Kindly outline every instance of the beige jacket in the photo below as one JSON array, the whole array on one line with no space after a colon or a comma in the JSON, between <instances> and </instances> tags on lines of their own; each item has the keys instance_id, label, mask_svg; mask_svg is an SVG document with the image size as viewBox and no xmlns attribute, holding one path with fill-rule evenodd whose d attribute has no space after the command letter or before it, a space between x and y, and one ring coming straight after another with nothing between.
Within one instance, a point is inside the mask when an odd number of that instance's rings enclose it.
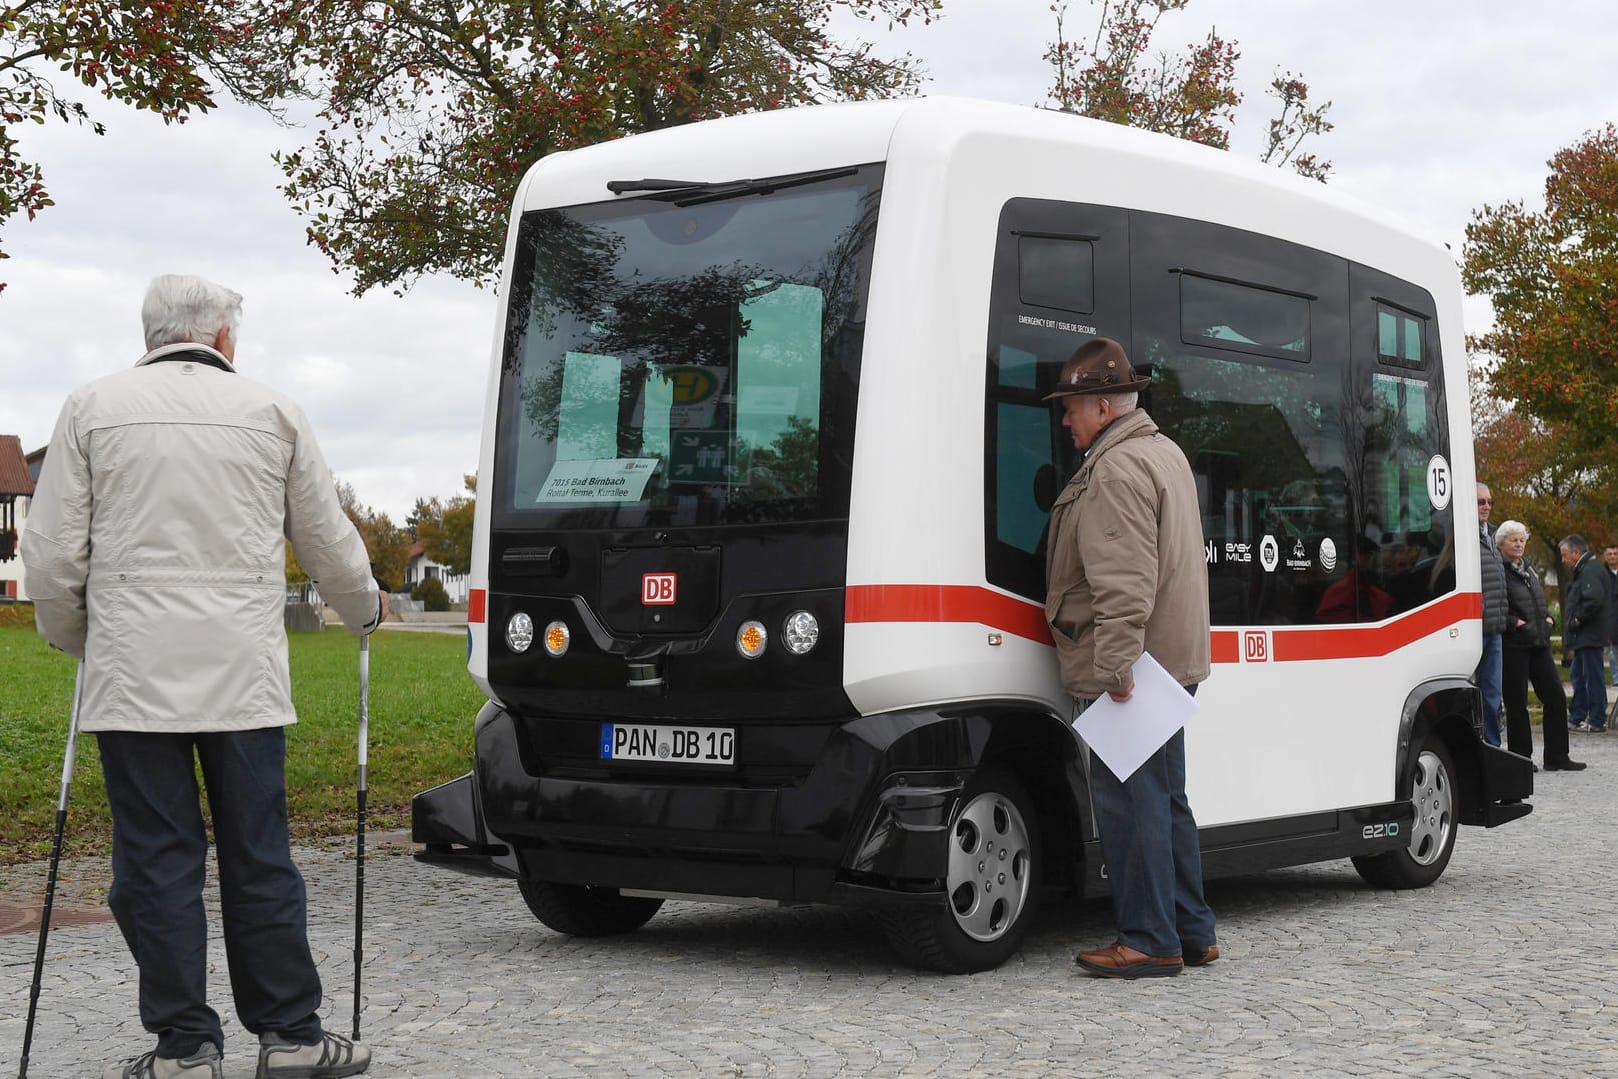
<instances>
[{"instance_id":1,"label":"beige jacket","mask_svg":"<svg viewBox=\"0 0 1618 1079\"><path fill-rule=\"evenodd\" d=\"M56 424L20 545L40 633L61 650L86 660L81 729L178 733L253 729L294 723L284 628L285 542L290 538L299 562L351 630L367 633L377 623L378 597L363 542L341 509L330 473L301 410L282 395L235 373L223 355L202 345L181 343L149 352L134 368L94 381L69 395Z\"/></svg>"},{"instance_id":2,"label":"beige jacket","mask_svg":"<svg viewBox=\"0 0 1618 1079\"><path fill-rule=\"evenodd\" d=\"M1057 649L1063 683L1075 697L1092 698L1130 683L1132 667L1144 648L1182 685L1202 682L1210 671L1210 624L1207 574L1199 505L1193 475L1181 448L1160 432L1148 414L1138 408L1114 420L1096 438L1077 473L1060 494L1052 510L1047 560L1048 597L1045 611Z\"/></svg>"}]
</instances>

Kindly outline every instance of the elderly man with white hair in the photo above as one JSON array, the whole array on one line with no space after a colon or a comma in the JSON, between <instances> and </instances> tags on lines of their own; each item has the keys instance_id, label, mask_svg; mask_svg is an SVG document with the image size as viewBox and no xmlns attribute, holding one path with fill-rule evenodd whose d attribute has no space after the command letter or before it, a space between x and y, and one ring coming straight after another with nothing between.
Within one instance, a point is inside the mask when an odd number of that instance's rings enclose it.
<instances>
[{"instance_id":1,"label":"elderly man with white hair","mask_svg":"<svg viewBox=\"0 0 1618 1079\"><path fill-rule=\"evenodd\" d=\"M93 381L70 394L55 426L31 509L23 552L40 632L55 646L84 661L80 729L96 733L113 821L111 908L138 967L140 1019L158 1041L153 1051L108 1065L102 1075L122 1079L223 1076L221 1018L207 1003L207 925L203 897L208 842L194 770L200 764L217 847L224 935L235 1008L244 1027L260 1037L257 1075L346 1076L366 1070L370 1050L324 1029L317 1014L323 992L307 938L305 885L291 857L285 794L285 727L294 722L283 615L285 542L351 631L368 634L387 614L387 596L375 587L365 546L339 504L330 473L302 411L282 394L238 374L234 362L242 297L203 278L168 275L152 280L142 307L147 352L133 367Z\"/></svg>"}]
</instances>

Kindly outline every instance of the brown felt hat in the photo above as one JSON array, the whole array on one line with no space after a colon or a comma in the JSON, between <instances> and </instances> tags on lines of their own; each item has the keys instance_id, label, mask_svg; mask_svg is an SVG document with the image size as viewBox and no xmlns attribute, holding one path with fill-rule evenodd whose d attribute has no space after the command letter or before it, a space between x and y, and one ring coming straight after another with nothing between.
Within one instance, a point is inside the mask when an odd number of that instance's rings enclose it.
<instances>
[{"instance_id":1,"label":"brown felt hat","mask_svg":"<svg viewBox=\"0 0 1618 1079\"><path fill-rule=\"evenodd\" d=\"M1138 378L1121 345L1110 338L1098 337L1081 346L1063 366L1057 386L1042 399L1048 401L1072 395L1093 394L1118 394L1136 392L1147 388L1151 382L1150 378Z\"/></svg>"}]
</instances>

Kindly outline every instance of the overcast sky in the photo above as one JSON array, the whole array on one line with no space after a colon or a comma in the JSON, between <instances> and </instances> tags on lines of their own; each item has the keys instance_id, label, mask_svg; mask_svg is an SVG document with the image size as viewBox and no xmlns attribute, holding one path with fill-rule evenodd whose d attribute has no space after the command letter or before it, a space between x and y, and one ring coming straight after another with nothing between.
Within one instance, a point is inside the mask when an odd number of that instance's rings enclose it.
<instances>
[{"instance_id":1,"label":"overcast sky","mask_svg":"<svg viewBox=\"0 0 1618 1079\"><path fill-rule=\"evenodd\" d=\"M308 133L278 128L262 116L231 107L175 127L101 101L94 114L109 125L105 138L59 124L17 132L24 154L43 165L56 204L31 223L15 218L5 226L0 305L0 433L17 433L28 450L47 443L61 400L74 386L132 362L142 353L138 306L146 282L157 272L200 272L246 296L237 366L303 403L335 472L367 502L401 522L418 496L451 496L476 465L483 393L497 302L494 293L447 279L423 281L402 299L379 291L357 300L319 252L304 245L304 223L279 196L271 151L304 145ZM1618 26L1610 0L1567 0L1550 6L1480 0L1192 0L1188 10L1164 17L1153 46L1174 50L1213 27L1240 46L1239 80L1246 95L1231 152L1256 157L1272 110L1263 91L1277 68L1301 74L1318 100L1330 100L1335 129L1309 147L1334 164L1332 187L1403 215L1409 223L1460 252L1465 225L1479 206L1521 199L1538 206L1550 155L1618 117ZM885 53L912 52L930 71L925 92L1045 104L1052 75L1042 56L1055 28L1049 0L947 0L941 21L896 33L856 23ZM1095 11L1085 0L1071 0L1069 34L1088 38ZM1488 307L1473 302L1466 314L1478 330Z\"/></svg>"}]
</instances>

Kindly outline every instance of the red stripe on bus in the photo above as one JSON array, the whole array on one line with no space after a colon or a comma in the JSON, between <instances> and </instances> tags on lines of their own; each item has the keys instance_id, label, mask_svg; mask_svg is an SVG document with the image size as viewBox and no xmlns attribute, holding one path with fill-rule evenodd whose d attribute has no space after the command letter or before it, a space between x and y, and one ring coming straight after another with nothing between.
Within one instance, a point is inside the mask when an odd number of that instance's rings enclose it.
<instances>
[{"instance_id":1,"label":"red stripe on bus","mask_svg":"<svg viewBox=\"0 0 1618 1079\"><path fill-rule=\"evenodd\" d=\"M1380 657L1462 621L1482 618L1482 593L1455 593L1432 605L1418 609L1385 625L1352 627L1281 629L1272 631L1272 655L1276 661L1293 661Z\"/></svg>"},{"instance_id":2,"label":"red stripe on bus","mask_svg":"<svg viewBox=\"0 0 1618 1079\"><path fill-rule=\"evenodd\" d=\"M468 608L468 622L473 623L483 624L486 619L486 601L487 593L485 589L471 589L469 593Z\"/></svg>"},{"instance_id":3,"label":"red stripe on bus","mask_svg":"<svg viewBox=\"0 0 1618 1079\"><path fill-rule=\"evenodd\" d=\"M1042 607L979 586L869 585L846 588L845 619L848 623L918 622L931 623L976 623L1045 644L1052 643ZM1458 593L1383 625L1322 628L1277 628L1252 630L1270 635L1270 655L1275 662L1380 657L1459 622L1483 617L1481 593ZM1210 634L1211 658L1214 663L1241 662L1241 631L1217 629Z\"/></svg>"},{"instance_id":4,"label":"red stripe on bus","mask_svg":"<svg viewBox=\"0 0 1618 1079\"><path fill-rule=\"evenodd\" d=\"M845 598L845 621L850 623L903 622L952 623L977 623L1045 644L1053 643L1043 608L1013 597L974 586L892 585L848 586Z\"/></svg>"}]
</instances>

